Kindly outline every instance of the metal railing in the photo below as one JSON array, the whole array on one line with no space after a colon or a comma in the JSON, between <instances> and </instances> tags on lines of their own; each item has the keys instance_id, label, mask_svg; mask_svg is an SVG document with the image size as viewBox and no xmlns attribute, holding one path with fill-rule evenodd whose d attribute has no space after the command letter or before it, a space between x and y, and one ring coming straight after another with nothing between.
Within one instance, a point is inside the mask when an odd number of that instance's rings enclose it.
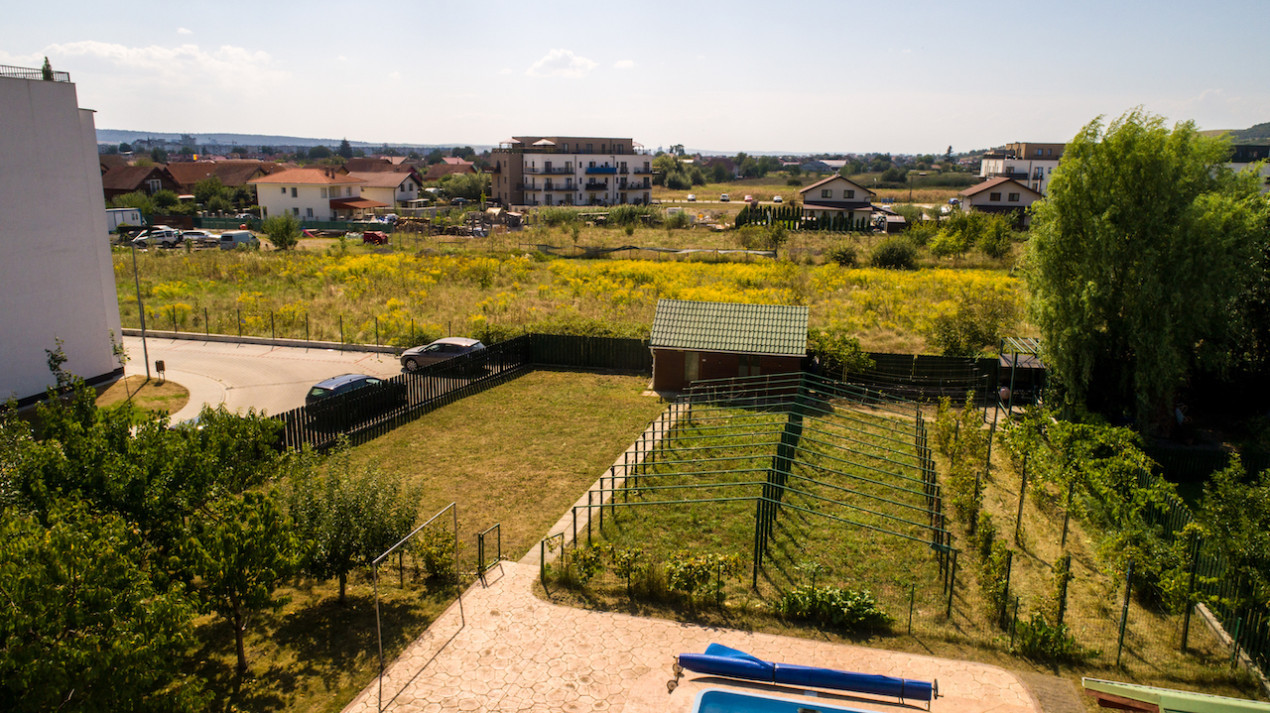
<instances>
[{"instance_id":1,"label":"metal railing","mask_svg":"<svg viewBox=\"0 0 1270 713\"><path fill-rule=\"evenodd\" d=\"M501 548L501 523L497 523L477 534L477 574L483 583L485 583L485 574L491 569L499 565L503 558ZM487 562L486 553L486 545L487 539L491 532L494 533L494 546L492 559Z\"/></svg>"},{"instance_id":2,"label":"metal railing","mask_svg":"<svg viewBox=\"0 0 1270 713\"><path fill-rule=\"evenodd\" d=\"M27 68L5 65L0 65L0 77L34 80L42 80L71 83L69 72L52 71L46 76L43 69L33 68Z\"/></svg>"}]
</instances>

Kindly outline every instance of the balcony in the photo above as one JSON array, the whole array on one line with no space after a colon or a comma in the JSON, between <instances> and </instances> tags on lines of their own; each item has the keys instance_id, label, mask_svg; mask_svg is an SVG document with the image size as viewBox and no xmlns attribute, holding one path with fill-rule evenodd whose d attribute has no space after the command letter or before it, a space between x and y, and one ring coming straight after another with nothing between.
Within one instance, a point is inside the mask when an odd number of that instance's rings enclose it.
<instances>
[{"instance_id":1,"label":"balcony","mask_svg":"<svg viewBox=\"0 0 1270 713\"><path fill-rule=\"evenodd\" d=\"M4 65L0 65L0 77L34 80L43 80L61 82L71 82L69 73L60 71L50 71L46 77L43 69L27 68Z\"/></svg>"},{"instance_id":2,"label":"balcony","mask_svg":"<svg viewBox=\"0 0 1270 713\"><path fill-rule=\"evenodd\" d=\"M570 175L574 173L574 169L570 167L554 167L548 168L527 166L523 168L523 173L527 175Z\"/></svg>"},{"instance_id":3,"label":"balcony","mask_svg":"<svg viewBox=\"0 0 1270 713\"><path fill-rule=\"evenodd\" d=\"M590 191L607 191L609 188L608 184L604 183L592 182L588 182L585 186L585 190Z\"/></svg>"},{"instance_id":4,"label":"balcony","mask_svg":"<svg viewBox=\"0 0 1270 713\"><path fill-rule=\"evenodd\" d=\"M637 167L632 170L632 173L636 175L651 175L653 172L651 168L643 168Z\"/></svg>"},{"instance_id":5,"label":"balcony","mask_svg":"<svg viewBox=\"0 0 1270 713\"><path fill-rule=\"evenodd\" d=\"M646 181L644 182L634 182L622 184L619 185L619 190L647 190L651 188L651 183Z\"/></svg>"},{"instance_id":6,"label":"balcony","mask_svg":"<svg viewBox=\"0 0 1270 713\"><path fill-rule=\"evenodd\" d=\"M587 175L615 175L617 172L617 168L612 166L596 166L592 167L587 167L585 171Z\"/></svg>"}]
</instances>

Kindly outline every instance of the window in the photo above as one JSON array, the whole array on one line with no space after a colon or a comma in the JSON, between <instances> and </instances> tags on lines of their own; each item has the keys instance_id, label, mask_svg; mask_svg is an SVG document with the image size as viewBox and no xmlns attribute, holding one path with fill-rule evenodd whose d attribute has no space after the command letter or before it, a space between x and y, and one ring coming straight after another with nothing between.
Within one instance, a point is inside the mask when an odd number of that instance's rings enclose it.
<instances>
[{"instance_id":1,"label":"window","mask_svg":"<svg viewBox=\"0 0 1270 713\"><path fill-rule=\"evenodd\" d=\"M587 142L586 147L586 153L593 153L593 144Z\"/></svg>"},{"instance_id":2,"label":"window","mask_svg":"<svg viewBox=\"0 0 1270 713\"><path fill-rule=\"evenodd\" d=\"M569 150L569 144L564 142L563 147L563 151L567 153Z\"/></svg>"},{"instance_id":3,"label":"window","mask_svg":"<svg viewBox=\"0 0 1270 713\"><path fill-rule=\"evenodd\" d=\"M310 208L306 208L306 217L311 219L312 217L313 219L313 210L310 206Z\"/></svg>"},{"instance_id":4,"label":"window","mask_svg":"<svg viewBox=\"0 0 1270 713\"><path fill-rule=\"evenodd\" d=\"M739 370L738 375L743 377L748 376L756 376L761 374L760 359L759 355L740 355L739 360Z\"/></svg>"},{"instance_id":5,"label":"window","mask_svg":"<svg viewBox=\"0 0 1270 713\"><path fill-rule=\"evenodd\" d=\"M831 198L832 192L830 189L822 189L821 194L821 198L827 199Z\"/></svg>"},{"instance_id":6,"label":"window","mask_svg":"<svg viewBox=\"0 0 1270 713\"><path fill-rule=\"evenodd\" d=\"M292 186L291 189L290 194L292 198L298 197L297 196L297 192L298 194L297 187Z\"/></svg>"},{"instance_id":7,"label":"window","mask_svg":"<svg viewBox=\"0 0 1270 713\"><path fill-rule=\"evenodd\" d=\"M320 197L323 198L327 198L328 196L328 192L327 188L324 187L320 189Z\"/></svg>"},{"instance_id":8,"label":"window","mask_svg":"<svg viewBox=\"0 0 1270 713\"><path fill-rule=\"evenodd\" d=\"M1001 194L998 192L994 192L989 194L989 201L994 202L1000 202L1001 198Z\"/></svg>"},{"instance_id":9,"label":"window","mask_svg":"<svg viewBox=\"0 0 1270 713\"><path fill-rule=\"evenodd\" d=\"M601 153L606 153L607 151L607 147L605 144L601 144L600 154Z\"/></svg>"},{"instance_id":10,"label":"window","mask_svg":"<svg viewBox=\"0 0 1270 713\"><path fill-rule=\"evenodd\" d=\"M854 199L855 195L855 191L853 189L844 190L844 199Z\"/></svg>"},{"instance_id":11,"label":"window","mask_svg":"<svg viewBox=\"0 0 1270 713\"><path fill-rule=\"evenodd\" d=\"M281 192L284 196L287 192L287 188L284 186L282 186L281 188Z\"/></svg>"},{"instance_id":12,"label":"window","mask_svg":"<svg viewBox=\"0 0 1270 713\"><path fill-rule=\"evenodd\" d=\"M299 217L299 208L297 207L293 207L292 210L294 216Z\"/></svg>"},{"instance_id":13,"label":"window","mask_svg":"<svg viewBox=\"0 0 1270 713\"><path fill-rule=\"evenodd\" d=\"M151 194L157 193L158 191L162 190L162 185L160 179L148 179L146 183L147 183L148 191Z\"/></svg>"},{"instance_id":14,"label":"window","mask_svg":"<svg viewBox=\"0 0 1270 713\"><path fill-rule=\"evenodd\" d=\"M351 197L353 194L352 190L353 190L351 186L345 188L345 193L346 197Z\"/></svg>"},{"instance_id":15,"label":"window","mask_svg":"<svg viewBox=\"0 0 1270 713\"><path fill-rule=\"evenodd\" d=\"M1020 193L1008 193L1008 202L1019 202L1020 198Z\"/></svg>"},{"instance_id":16,"label":"window","mask_svg":"<svg viewBox=\"0 0 1270 713\"><path fill-rule=\"evenodd\" d=\"M699 352L688 352L684 354L684 380L689 383L695 381L699 378L700 356Z\"/></svg>"}]
</instances>

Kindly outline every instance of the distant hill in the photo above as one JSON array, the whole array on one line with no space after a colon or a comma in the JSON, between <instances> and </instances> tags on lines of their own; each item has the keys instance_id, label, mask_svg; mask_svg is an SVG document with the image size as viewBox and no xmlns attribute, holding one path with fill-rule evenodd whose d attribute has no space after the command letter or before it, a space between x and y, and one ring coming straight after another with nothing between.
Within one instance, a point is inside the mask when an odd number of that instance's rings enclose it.
<instances>
[{"instance_id":1,"label":"distant hill","mask_svg":"<svg viewBox=\"0 0 1270 713\"><path fill-rule=\"evenodd\" d=\"M1207 136L1216 136L1224 134L1228 134L1232 143L1270 143L1270 123L1262 123L1253 126L1247 129L1239 130L1206 130L1201 133Z\"/></svg>"},{"instance_id":2,"label":"distant hill","mask_svg":"<svg viewBox=\"0 0 1270 713\"><path fill-rule=\"evenodd\" d=\"M337 147L342 139L314 138L274 135L186 132L195 137L196 144L202 145L209 144L251 146L300 146L304 147L321 146ZM182 133L166 132L152 132L128 130L97 129L97 143L108 144L130 143L142 139L157 139L176 142L181 139ZM413 144L391 143L392 147L426 149L451 147L464 144ZM367 148L371 149L383 146L385 142L364 142L349 139L350 145L357 148ZM479 152L492 147L472 145L473 149Z\"/></svg>"}]
</instances>

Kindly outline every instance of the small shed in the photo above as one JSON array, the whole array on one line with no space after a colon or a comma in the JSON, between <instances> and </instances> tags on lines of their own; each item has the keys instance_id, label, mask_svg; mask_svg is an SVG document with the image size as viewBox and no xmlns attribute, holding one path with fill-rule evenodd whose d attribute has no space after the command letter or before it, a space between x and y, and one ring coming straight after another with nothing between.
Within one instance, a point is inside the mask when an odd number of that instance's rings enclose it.
<instances>
[{"instance_id":1,"label":"small shed","mask_svg":"<svg viewBox=\"0 0 1270 713\"><path fill-rule=\"evenodd\" d=\"M655 391L680 391L693 381L801 371L806 354L808 310L805 306L724 303L660 299L657 305L650 342L654 360L653 387Z\"/></svg>"}]
</instances>

